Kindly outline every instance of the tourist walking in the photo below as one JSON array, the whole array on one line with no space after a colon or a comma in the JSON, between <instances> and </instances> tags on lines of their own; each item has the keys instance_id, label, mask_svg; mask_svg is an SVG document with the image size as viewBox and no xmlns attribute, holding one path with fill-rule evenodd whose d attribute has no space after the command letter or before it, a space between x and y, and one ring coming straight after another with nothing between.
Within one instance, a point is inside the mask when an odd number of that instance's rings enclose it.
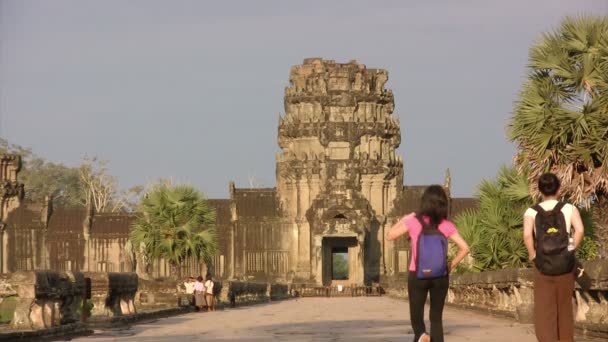
<instances>
[{"instance_id":1,"label":"tourist walking","mask_svg":"<svg viewBox=\"0 0 608 342\"><path fill-rule=\"evenodd\" d=\"M390 228L387 239L394 240L408 232L411 242L411 257L409 265L408 290L411 323L414 333L414 342L443 342L444 338L442 317L444 305L449 285L449 274L456 266L469 252L469 246L458 232L454 224L447 219L448 209L448 198L443 188L439 185L433 185L424 190L422 197L419 211L406 215ZM427 331L424 322L424 305L430 293L430 335ZM447 257L448 239L454 242L459 248L457 255L448 263Z\"/></svg>"},{"instance_id":2,"label":"tourist walking","mask_svg":"<svg viewBox=\"0 0 608 342\"><path fill-rule=\"evenodd\" d=\"M574 322L572 300L575 278L579 273L575 268L576 261L574 256L575 250L582 241L584 234L584 226L578 209L574 206L558 200L560 181L554 173L545 173L538 178L538 188L542 196L542 202L526 210L524 214L524 226L523 237L528 253L529 258L534 264L534 319L536 338L541 342L563 342L574 341Z\"/></svg>"},{"instance_id":3,"label":"tourist walking","mask_svg":"<svg viewBox=\"0 0 608 342\"><path fill-rule=\"evenodd\" d=\"M208 273L205 284L206 292L205 296L207 304L208 310L211 311L215 311L215 307L214 288L214 283L211 275L209 274Z\"/></svg>"},{"instance_id":4,"label":"tourist walking","mask_svg":"<svg viewBox=\"0 0 608 342\"><path fill-rule=\"evenodd\" d=\"M202 312L206 304L205 299L206 288L203 282L203 278L202 276L198 276L196 281L194 285L194 289L195 305L198 310Z\"/></svg>"}]
</instances>

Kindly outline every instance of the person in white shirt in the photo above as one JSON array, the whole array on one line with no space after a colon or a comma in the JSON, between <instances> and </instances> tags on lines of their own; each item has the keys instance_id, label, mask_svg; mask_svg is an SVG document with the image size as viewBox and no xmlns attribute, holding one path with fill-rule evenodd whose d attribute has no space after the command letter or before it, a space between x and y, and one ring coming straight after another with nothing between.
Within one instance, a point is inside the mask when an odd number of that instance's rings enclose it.
<instances>
[{"instance_id":1,"label":"person in white shirt","mask_svg":"<svg viewBox=\"0 0 608 342\"><path fill-rule=\"evenodd\" d=\"M575 250L580 244L584 235L584 227L579 211L575 206L559 201L559 195L560 181L554 173L545 173L539 177L538 188L542 195L542 202L525 212L523 222L523 239L528 252L529 260L534 262L534 318L536 338L541 342L571 342L574 338L574 321L572 299L576 272L574 254ZM568 241L567 253L561 252L556 255L568 262L563 264L570 267L570 271L564 267L564 271L554 272L548 272L548 265L562 265L556 262L548 263L544 262L545 258L554 257L555 253L550 255L543 251L546 245L543 239L548 233L555 234L565 228L567 236L572 236ZM553 212L554 208L563 214L565 227L559 228L560 223L545 230L537 227L538 223L544 224L544 216L557 214Z\"/></svg>"},{"instance_id":2,"label":"person in white shirt","mask_svg":"<svg viewBox=\"0 0 608 342\"><path fill-rule=\"evenodd\" d=\"M194 289L195 281L193 277L188 277L184 283L185 291L188 302L191 306L194 306Z\"/></svg>"},{"instance_id":3,"label":"person in white shirt","mask_svg":"<svg viewBox=\"0 0 608 342\"><path fill-rule=\"evenodd\" d=\"M214 287L214 283L211 275L209 274L208 273L205 284L206 291L205 296L207 304L208 310L209 311L215 311L215 307L214 292L213 293Z\"/></svg>"}]
</instances>

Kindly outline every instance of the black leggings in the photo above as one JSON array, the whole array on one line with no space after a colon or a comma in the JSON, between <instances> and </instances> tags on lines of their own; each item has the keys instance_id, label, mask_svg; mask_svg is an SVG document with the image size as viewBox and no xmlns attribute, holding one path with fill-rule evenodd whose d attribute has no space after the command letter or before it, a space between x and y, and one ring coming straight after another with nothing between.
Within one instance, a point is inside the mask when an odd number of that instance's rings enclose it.
<instances>
[{"instance_id":1,"label":"black leggings","mask_svg":"<svg viewBox=\"0 0 608 342\"><path fill-rule=\"evenodd\" d=\"M415 272L409 272L408 281L408 292L410 308L410 318L412 327L415 335L414 342L418 342L419 337L426 331L424 320L424 308L428 293L430 292L430 306L429 319L431 324L430 335L432 342L444 342L442 318L443 309L449 285L449 280L448 276L434 279L418 279Z\"/></svg>"}]
</instances>

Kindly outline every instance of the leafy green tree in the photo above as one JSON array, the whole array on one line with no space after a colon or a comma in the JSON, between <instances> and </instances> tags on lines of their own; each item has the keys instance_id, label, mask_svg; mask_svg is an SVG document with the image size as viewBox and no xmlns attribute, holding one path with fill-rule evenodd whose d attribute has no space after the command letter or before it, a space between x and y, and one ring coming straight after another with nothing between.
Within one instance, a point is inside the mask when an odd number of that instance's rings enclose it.
<instances>
[{"instance_id":1,"label":"leafy green tree","mask_svg":"<svg viewBox=\"0 0 608 342\"><path fill-rule=\"evenodd\" d=\"M480 183L477 196L479 201L479 208L465 211L456 217L454 221L463 237L471 247L470 259L466 259L456 271L483 271L494 270L509 267L524 267L528 266L527 252L522 238L523 226L523 215L527 208L531 206L536 202L529 191L528 175L526 171L521 173L513 167L502 166L495 180L485 180ZM592 216L588 210L580 210L586 228L584 240L577 251L577 259L582 260L588 260L597 257L597 243L593 240L594 232L594 224ZM450 252L455 253L455 249Z\"/></svg>"},{"instance_id":2,"label":"leafy green tree","mask_svg":"<svg viewBox=\"0 0 608 342\"><path fill-rule=\"evenodd\" d=\"M0 154L8 153L21 155L23 164L19 176L19 180L25 184L25 199L34 202L42 202L48 197L52 198L55 206L83 206L81 191L81 185L77 168L73 168L67 167L60 163L55 163L49 162L39 157L32 153L31 149L20 146L21 145L10 144L7 140L0 138Z\"/></svg>"},{"instance_id":3,"label":"leafy green tree","mask_svg":"<svg viewBox=\"0 0 608 342\"><path fill-rule=\"evenodd\" d=\"M565 18L557 30L543 35L530 49L528 77L523 86L508 128L508 135L518 146L516 162L520 170L528 169L532 194L537 195L536 182L540 174L549 171L554 172L562 182L562 194L576 204L583 206L591 205L597 239L601 241L602 248L601 253L604 257L608 255L608 17Z\"/></svg>"},{"instance_id":4,"label":"leafy green tree","mask_svg":"<svg viewBox=\"0 0 608 342\"><path fill-rule=\"evenodd\" d=\"M19 176L20 180L25 184L26 199L36 202L44 201L47 196L52 198L54 206L59 206L78 207L83 206L81 191L82 191L77 168L70 168L58 163L47 162L38 157L27 160Z\"/></svg>"},{"instance_id":5,"label":"leafy green tree","mask_svg":"<svg viewBox=\"0 0 608 342\"><path fill-rule=\"evenodd\" d=\"M527 176L521 175L513 168L502 166L495 180L485 180L480 183L478 190L479 208L466 211L457 216L454 221L464 239L468 242L471 248L471 260L467 260L464 267L471 271L481 271L494 270L509 267L525 267L527 263L527 252L522 240L523 212L534 203L529 194Z\"/></svg>"},{"instance_id":6,"label":"leafy green tree","mask_svg":"<svg viewBox=\"0 0 608 342\"><path fill-rule=\"evenodd\" d=\"M140 211L131 228L130 235L130 240L133 246L145 256L139 260L162 258L169 262L174 277L181 277L181 266L186 258L193 257L206 263L210 263L218 248L215 227L215 212L208 204L203 194L191 186L187 185L179 185L173 186L161 183L152 187L144 196L140 205ZM146 265L137 265L139 269L138 273L145 273Z\"/></svg>"},{"instance_id":7,"label":"leafy green tree","mask_svg":"<svg viewBox=\"0 0 608 342\"><path fill-rule=\"evenodd\" d=\"M348 271L348 262L346 258L348 254L342 253L334 253L332 256L333 275L332 276L333 279L341 280L348 279L349 272Z\"/></svg>"}]
</instances>

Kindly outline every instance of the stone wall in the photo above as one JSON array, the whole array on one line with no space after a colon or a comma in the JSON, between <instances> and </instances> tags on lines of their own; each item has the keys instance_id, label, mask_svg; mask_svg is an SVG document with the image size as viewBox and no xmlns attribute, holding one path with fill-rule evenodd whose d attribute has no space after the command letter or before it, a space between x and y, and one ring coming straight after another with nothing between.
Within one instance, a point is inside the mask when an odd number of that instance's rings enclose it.
<instances>
[{"instance_id":1,"label":"stone wall","mask_svg":"<svg viewBox=\"0 0 608 342\"><path fill-rule=\"evenodd\" d=\"M504 269L499 271L476 273L458 274L451 276L447 302L451 304L474 309L512 317L522 322L532 322L533 314L533 294L532 269Z\"/></svg>"},{"instance_id":2,"label":"stone wall","mask_svg":"<svg viewBox=\"0 0 608 342\"><path fill-rule=\"evenodd\" d=\"M166 279L164 280L149 280L139 279L139 288L135 298L137 306L148 309L158 307L174 307L178 305L180 296L185 295L185 290L180 288L180 284L178 281Z\"/></svg>"},{"instance_id":3,"label":"stone wall","mask_svg":"<svg viewBox=\"0 0 608 342\"><path fill-rule=\"evenodd\" d=\"M534 306L533 301L533 269L506 269L498 271L478 273L460 274L452 276L450 280L450 288L447 300L449 304L469 309L479 310L512 317L522 322L532 322ZM592 334L598 334L608 337L608 260L597 260L583 263L587 276L577 284L574 296L576 317L576 327Z\"/></svg>"}]
</instances>

